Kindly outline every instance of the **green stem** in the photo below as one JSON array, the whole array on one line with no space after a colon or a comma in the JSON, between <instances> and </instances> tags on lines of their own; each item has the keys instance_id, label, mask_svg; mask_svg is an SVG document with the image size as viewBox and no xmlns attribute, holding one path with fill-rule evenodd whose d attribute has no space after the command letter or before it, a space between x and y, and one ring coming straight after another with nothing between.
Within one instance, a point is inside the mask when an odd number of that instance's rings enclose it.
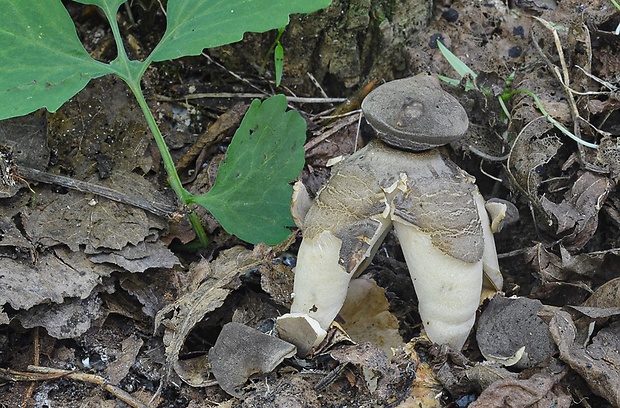
<instances>
[{"instance_id":1,"label":"green stem","mask_svg":"<svg viewBox=\"0 0 620 408\"><path fill-rule=\"evenodd\" d=\"M143 112L148 125L154 137L163 161L165 170L168 176L168 182L179 199L184 204L188 204L192 196L183 186L175 167L174 162L171 156L164 139L152 113L145 99L139 84L127 82L130 88L134 94ZM199 240L204 247L208 244L208 239L204 230L198 218L195 213L189 213L188 216L190 222L196 233Z\"/></svg>"},{"instance_id":2,"label":"green stem","mask_svg":"<svg viewBox=\"0 0 620 408\"><path fill-rule=\"evenodd\" d=\"M158 127L154 117L144 97L140 86L136 86L135 84L128 83L138 102L143 112L148 125L154 137L163 161L165 170L168 176L168 182L177 196L183 204L187 204L191 196L191 194L183 187L166 144L162 134Z\"/></svg>"},{"instance_id":3,"label":"green stem","mask_svg":"<svg viewBox=\"0 0 620 408\"><path fill-rule=\"evenodd\" d=\"M130 61L126 53L116 18L117 8L115 10L104 8L104 11L111 27L116 44L118 54L115 61L118 65L115 69L118 76L126 82L137 100L155 140L161 155L168 178L168 182L180 201L185 205L189 203L192 196L183 186L175 167L174 163L164 139L153 115L144 97L140 84L141 78L152 60L148 59L141 63L134 61ZM208 245L208 239L204 230L196 214L192 212L188 214L188 218L202 246Z\"/></svg>"}]
</instances>

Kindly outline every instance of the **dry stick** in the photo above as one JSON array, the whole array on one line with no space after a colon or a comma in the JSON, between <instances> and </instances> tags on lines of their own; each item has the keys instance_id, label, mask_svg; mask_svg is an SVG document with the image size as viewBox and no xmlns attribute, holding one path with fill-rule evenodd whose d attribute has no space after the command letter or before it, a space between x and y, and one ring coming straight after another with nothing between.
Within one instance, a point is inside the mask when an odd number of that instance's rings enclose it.
<instances>
[{"instance_id":1,"label":"dry stick","mask_svg":"<svg viewBox=\"0 0 620 408\"><path fill-rule=\"evenodd\" d=\"M200 169L201 163L200 156L205 147L221 142L227 134L231 132L238 127L241 121L241 117L245 114L249 106L240 102L233 106L219 117L215 122L208 127L207 131L203 132L198 139L190 148L179 160L176 165L177 170L183 169L190 166L191 163L194 162L194 171L190 178L182 182L187 183L195 179Z\"/></svg>"},{"instance_id":2,"label":"dry stick","mask_svg":"<svg viewBox=\"0 0 620 408\"><path fill-rule=\"evenodd\" d=\"M44 381L62 378L68 378L73 380L95 384L100 386L128 405L135 408L150 408L146 404L134 398L128 393L118 387L108 383L106 379L97 375L88 374L71 371L32 365L30 365L26 368L32 372L24 372L8 369L0 369L0 378L15 382L22 381Z\"/></svg>"},{"instance_id":3,"label":"dry stick","mask_svg":"<svg viewBox=\"0 0 620 408\"><path fill-rule=\"evenodd\" d=\"M156 215L172 218L178 213L178 208L174 206L159 202L152 201L128 195L110 188L66 177L45 172L23 166L18 166L18 175L24 178L44 183L57 185L82 192L95 194L123 204L128 204L143 209Z\"/></svg>"},{"instance_id":4,"label":"dry stick","mask_svg":"<svg viewBox=\"0 0 620 408\"><path fill-rule=\"evenodd\" d=\"M205 99L209 98L216 99L254 99L258 98L261 99L266 98L270 95L255 93L237 93L219 92L217 93L198 93L188 94L177 97L170 97L158 94L154 96L157 101L168 102L180 101L184 100ZM338 103L346 102L346 98L313 97L306 97L286 96L288 102L301 103L325 104Z\"/></svg>"},{"instance_id":5,"label":"dry stick","mask_svg":"<svg viewBox=\"0 0 620 408\"><path fill-rule=\"evenodd\" d=\"M354 115L348 118L337 123L334 127L329 130L325 132L320 136L313 139L305 144L304 148L307 153L321 142L329 137L341 129L354 123L358 121L358 116Z\"/></svg>"},{"instance_id":6,"label":"dry stick","mask_svg":"<svg viewBox=\"0 0 620 408\"><path fill-rule=\"evenodd\" d=\"M33 365L40 365L40 344L39 327L35 327L33 333ZM35 388L35 384L31 383L26 392L22 401L22 408L26 408Z\"/></svg>"}]
</instances>

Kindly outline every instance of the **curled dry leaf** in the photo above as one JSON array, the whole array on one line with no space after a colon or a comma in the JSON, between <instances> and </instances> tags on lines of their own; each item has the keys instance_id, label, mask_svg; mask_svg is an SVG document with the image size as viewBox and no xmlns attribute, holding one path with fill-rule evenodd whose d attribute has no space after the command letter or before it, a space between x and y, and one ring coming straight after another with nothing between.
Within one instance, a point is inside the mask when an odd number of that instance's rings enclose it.
<instances>
[{"instance_id":1,"label":"curled dry leaf","mask_svg":"<svg viewBox=\"0 0 620 408\"><path fill-rule=\"evenodd\" d=\"M217 259L211 263L205 260L193 265L191 269L199 269L204 270L192 273L203 277L198 287L162 309L156 314L155 325L156 330L161 326L165 327L164 340L166 345L167 373L171 368L178 359L179 353L187 336L197 323L201 321L207 313L221 306L231 291L239 287L241 283L239 276L250 268L258 266L260 262L252 256L252 252L240 246L236 246L220 253Z\"/></svg>"},{"instance_id":2,"label":"curled dry leaf","mask_svg":"<svg viewBox=\"0 0 620 408\"><path fill-rule=\"evenodd\" d=\"M562 387L557 383L564 375L555 375L536 374L526 380L511 378L497 381L484 390L476 401L469 405L470 408L546 408L550 407L563 408L570 408L572 401L570 394Z\"/></svg>"},{"instance_id":3,"label":"curled dry leaf","mask_svg":"<svg viewBox=\"0 0 620 408\"><path fill-rule=\"evenodd\" d=\"M399 333L399 327L398 320L389 310L390 305L385 295L385 289L380 288L373 280L362 278L351 280L345 302L340 312L341 326L354 342L370 342L384 351L388 357L392 355L392 350L402 346L403 340Z\"/></svg>"},{"instance_id":4,"label":"curled dry leaf","mask_svg":"<svg viewBox=\"0 0 620 408\"><path fill-rule=\"evenodd\" d=\"M617 278L610 280L596 289L594 293L581 305L587 307L609 308L620 307L620 278Z\"/></svg>"},{"instance_id":5,"label":"curled dry leaf","mask_svg":"<svg viewBox=\"0 0 620 408\"><path fill-rule=\"evenodd\" d=\"M546 134L553 126L544 118L539 117L523 127L515 140L509 155L507 164L508 170L513 176L515 181L521 189L529 194L530 198L538 200L537 196L537 192L543 179L541 175L543 166L549 162L555 155L562 144L559 138L555 136L546 136Z\"/></svg>"},{"instance_id":6,"label":"curled dry leaf","mask_svg":"<svg viewBox=\"0 0 620 408\"><path fill-rule=\"evenodd\" d=\"M607 177L590 172L584 172L575 182L569 191L567 191L562 202L558 204L551 201L545 196L541 197L540 201L543 208L552 218L556 227L556 235L571 231L568 235L563 237L562 241L565 247L570 250L579 250L587 243L594 234L598 226L598 214L610 191L613 184Z\"/></svg>"},{"instance_id":7,"label":"curled dry leaf","mask_svg":"<svg viewBox=\"0 0 620 408\"><path fill-rule=\"evenodd\" d=\"M560 351L560 359L565 362L587 382L593 392L606 399L615 407L620 406L620 322L616 322L611 325L600 330L593 339L591 344L585 346L577 341L577 330L571 317L566 311L557 311L550 322L550 331Z\"/></svg>"}]
</instances>

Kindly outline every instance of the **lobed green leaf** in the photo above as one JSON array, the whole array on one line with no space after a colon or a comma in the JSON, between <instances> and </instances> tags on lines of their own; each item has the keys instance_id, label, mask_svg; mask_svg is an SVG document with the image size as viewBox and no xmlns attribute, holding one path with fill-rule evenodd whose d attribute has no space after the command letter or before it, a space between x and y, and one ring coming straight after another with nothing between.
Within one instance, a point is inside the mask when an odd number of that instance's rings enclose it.
<instances>
[{"instance_id":1,"label":"lobed green leaf","mask_svg":"<svg viewBox=\"0 0 620 408\"><path fill-rule=\"evenodd\" d=\"M73 22L60 0L0 0L0 69L0 120L12 117L24 115L43 107L53 112L65 102L86 86L90 79L102 76L111 72L109 67L92 59L79 41Z\"/></svg>"},{"instance_id":2,"label":"lobed green leaf","mask_svg":"<svg viewBox=\"0 0 620 408\"><path fill-rule=\"evenodd\" d=\"M292 194L291 182L298 176L304 166L304 147L306 123L297 111L286 111L287 103L286 96L276 95L262 102L255 100L246 114L228 149L225 161L219 167L215 184L208 193L198 196L193 196L189 201L203 206L209 210L227 231L250 243L264 242L269 245L274 245L284 240L290 233L289 227L294 225L290 212L290 202Z\"/></svg>"},{"instance_id":3,"label":"lobed green leaf","mask_svg":"<svg viewBox=\"0 0 620 408\"><path fill-rule=\"evenodd\" d=\"M214 47L236 42L242 39L245 32L262 32L286 26L289 21L289 15L295 13L309 13L328 6L332 0L169 0L167 7L167 28L160 42L149 58L154 61L163 61L190 55L199 55L203 49Z\"/></svg>"}]
</instances>

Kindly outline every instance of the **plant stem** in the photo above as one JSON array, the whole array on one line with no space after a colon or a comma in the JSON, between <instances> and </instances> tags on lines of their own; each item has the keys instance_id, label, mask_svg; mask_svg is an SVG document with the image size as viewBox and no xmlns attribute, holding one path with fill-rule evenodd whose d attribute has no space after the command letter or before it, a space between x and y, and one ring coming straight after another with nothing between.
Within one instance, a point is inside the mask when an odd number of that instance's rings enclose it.
<instances>
[{"instance_id":1,"label":"plant stem","mask_svg":"<svg viewBox=\"0 0 620 408\"><path fill-rule=\"evenodd\" d=\"M174 162L171 156L164 139L152 113L145 99L139 84L126 81L128 85L134 94L143 112L148 125L154 137L163 161L165 170L168 176L168 182L179 199L184 204L188 204L192 196L183 186L175 167ZM204 247L208 244L208 239L200 221L195 213L188 213L188 218L199 240Z\"/></svg>"},{"instance_id":2,"label":"plant stem","mask_svg":"<svg viewBox=\"0 0 620 408\"><path fill-rule=\"evenodd\" d=\"M178 198L184 205L188 204L192 194L187 191L183 186L176 170L174 163L161 132L145 99L140 84L141 78L151 62L150 58L143 62L134 61L130 61L127 55L120 32L116 18L117 8L112 8L104 7L103 9L110 24L117 48L117 57L110 66L114 66L116 73L129 87L137 100L155 140L163 160L165 170L167 174L169 183ZM200 221L195 213L192 212L188 214L188 218L202 246L206 247L208 243L208 239Z\"/></svg>"}]
</instances>

